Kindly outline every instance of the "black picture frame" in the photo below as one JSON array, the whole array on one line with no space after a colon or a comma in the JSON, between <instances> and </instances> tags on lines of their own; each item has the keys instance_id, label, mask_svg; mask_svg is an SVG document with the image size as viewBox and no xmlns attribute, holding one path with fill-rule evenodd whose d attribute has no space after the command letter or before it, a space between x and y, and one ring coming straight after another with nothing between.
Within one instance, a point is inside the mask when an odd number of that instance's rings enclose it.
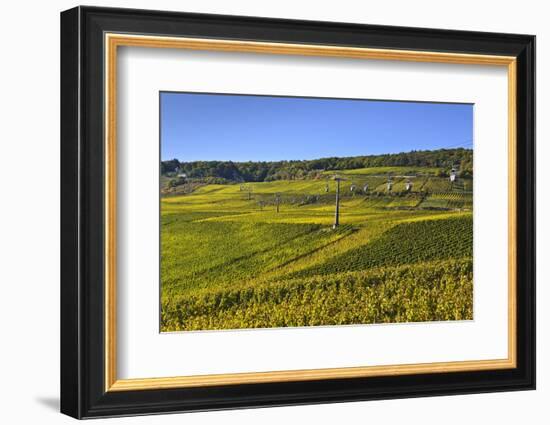
<instances>
[{"instance_id":1,"label":"black picture frame","mask_svg":"<svg viewBox=\"0 0 550 425\"><path fill-rule=\"evenodd\" d=\"M535 389L535 37L530 35L504 34L321 22L91 7L77 7L61 13L61 412L76 418L83 418L305 404ZM302 43L339 46L516 56L517 63L517 368L511 369L287 382L131 391L105 392L104 296L104 186L105 171L104 156L104 36L105 32L131 33L287 43Z\"/></svg>"}]
</instances>

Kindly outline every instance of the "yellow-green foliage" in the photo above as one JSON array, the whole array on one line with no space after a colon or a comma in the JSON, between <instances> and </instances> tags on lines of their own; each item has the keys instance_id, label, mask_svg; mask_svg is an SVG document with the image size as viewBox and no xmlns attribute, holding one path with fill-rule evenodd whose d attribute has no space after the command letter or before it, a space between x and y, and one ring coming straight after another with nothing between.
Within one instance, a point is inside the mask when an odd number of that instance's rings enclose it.
<instances>
[{"instance_id":1,"label":"yellow-green foliage","mask_svg":"<svg viewBox=\"0 0 550 425\"><path fill-rule=\"evenodd\" d=\"M163 224L161 232L161 273L163 286L168 293L177 295L189 290L194 291L204 288L224 286L230 286L282 265L344 236L353 230L349 227L343 227L336 232L332 232L316 224L262 223L251 221L231 221L223 222L209 221L199 222L179 221L177 217L169 217Z\"/></svg>"},{"instance_id":2,"label":"yellow-green foliage","mask_svg":"<svg viewBox=\"0 0 550 425\"><path fill-rule=\"evenodd\" d=\"M343 254L333 257L317 267L303 270L297 274L301 276L335 273L344 271L365 270L383 266L420 263L442 259L472 257L473 252L473 231L471 218L466 216L460 216L451 218L435 220L427 220L398 224L385 232L378 238L369 243L358 247Z\"/></svg>"},{"instance_id":3,"label":"yellow-green foliage","mask_svg":"<svg viewBox=\"0 0 550 425\"><path fill-rule=\"evenodd\" d=\"M363 177L352 176L341 184L340 227L333 231L335 182L331 180L326 193L327 179L196 186L191 193L162 197L161 205L161 330L166 331L200 329L221 329L463 319L472 319L472 253L472 212L448 207L432 209L422 206L429 201L471 206L471 195L466 188L426 195L415 182L413 193L388 195L348 190L353 181L361 190L363 182L384 185L385 178L366 173ZM446 187L447 180L433 176L436 170L427 169L416 181L426 183L432 180Z\"/></svg>"},{"instance_id":4,"label":"yellow-green foliage","mask_svg":"<svg viewBox=\"0 0 550 425\"><path fill-rule=\"evenodd\" d=\"M472 287L472 259L464 259L355 272L326 275L319 275L308 278L276 281L268 285L215 291L198 295L192 295L177 303L165 301L162 307L162 326L165 331L208 329L256 328L325 325L336 325L425 321L469 320L473 318Z\"/></svg>"}]
</instances>

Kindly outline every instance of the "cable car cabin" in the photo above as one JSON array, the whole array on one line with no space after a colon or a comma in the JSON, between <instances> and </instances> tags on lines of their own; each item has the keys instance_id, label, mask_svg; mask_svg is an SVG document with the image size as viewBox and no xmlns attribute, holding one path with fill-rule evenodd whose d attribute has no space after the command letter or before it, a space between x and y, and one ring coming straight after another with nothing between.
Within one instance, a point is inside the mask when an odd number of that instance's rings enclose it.
<instances>
[{"instance_id":1,"label":"cable car cabin","mask_svg":"<svg viewBox=\"0 0 550 425\"><path fill-rule=\"evenodd\" d=\"M355 184L352 183L350 187L350 191L353 192L354 192L356 188Z\"/></svg>"},{"instance_id":2,"label":"cable car cabin","mask_svg":"<svg viewBox=\"0 0 550 425\"><path fill-rule=\"evenodd\" d=\"M365 184L363 188L364 193L365 192L368 192L368 188L369 188L368 184Z\"/></svg>"},{"instance_id":3,"label":"cable car cabin","mask_svg":"<svg viewBox=\"0 0 550 425\"><path fill-rule=\"evenodd\" d=\"M392 184L393 183L389 182L387 184L387 190L389 193L392 189Z\"/></svg>"},{"instance_id":4,"label":"cable car cabin","mask_svg":"<svg viewBox=\"0 0 550 425\"><path fill-rule=\"evenodd\" d=\"M405 185L405 190L408 191L412 190L412 183L409 181L407 181Z\"/></svg>"}]
</instances>

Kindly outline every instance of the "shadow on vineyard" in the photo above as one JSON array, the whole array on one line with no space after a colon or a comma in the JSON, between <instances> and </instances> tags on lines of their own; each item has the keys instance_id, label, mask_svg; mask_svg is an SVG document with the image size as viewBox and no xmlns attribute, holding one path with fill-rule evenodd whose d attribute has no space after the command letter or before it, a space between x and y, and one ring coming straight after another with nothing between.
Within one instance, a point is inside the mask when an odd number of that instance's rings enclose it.
<instances>
[{"instance_id":1,"label":"shadow on vineyard","mask_svg":"<svg viewBox=\"0 0 550 425\"><path fill-rule=\"evenodd\" d=\"M364 245L332 258L325 263L296 273L300 277L307 276L329 274L347 271L365 270L378 267L427 262L436 260L458 258L471 258L473 254L473 224L470 217L458 217L445 219L420 221L399 224L391 228L369 244Z\"/></svg>"}]
</instances>

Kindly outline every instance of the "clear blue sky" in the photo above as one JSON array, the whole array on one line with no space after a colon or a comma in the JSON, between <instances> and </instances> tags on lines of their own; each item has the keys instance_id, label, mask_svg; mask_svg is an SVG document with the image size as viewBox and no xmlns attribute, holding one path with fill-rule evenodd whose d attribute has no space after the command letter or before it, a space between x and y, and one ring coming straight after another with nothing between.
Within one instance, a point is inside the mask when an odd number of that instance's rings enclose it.
<instances>
[{"instance_id":1,"label":"clear blue sky","mask_svg":"<svg viewBox=\"0 0 550 425\"><path fill-rule=\"evenodd\" d=\"M310 98L181 93L161 92L161 159L166 160L176 158L184 162L200 160L265 161L312 159L337 156L341 157L460 147L472 148L473 138L473 106L469 104L456 104Z\"/></svg>"}]
</instances>

